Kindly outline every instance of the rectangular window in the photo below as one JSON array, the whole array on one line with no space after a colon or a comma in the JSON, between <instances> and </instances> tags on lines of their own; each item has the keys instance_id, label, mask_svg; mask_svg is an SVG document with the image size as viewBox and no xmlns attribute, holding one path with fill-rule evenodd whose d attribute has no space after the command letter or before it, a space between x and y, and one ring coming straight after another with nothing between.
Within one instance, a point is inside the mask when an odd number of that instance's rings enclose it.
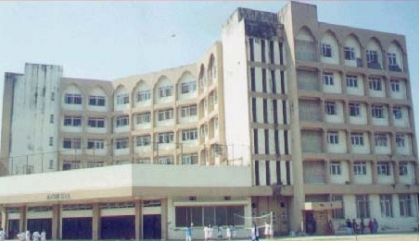
<instances>
[{"instance_id":1,"label":"rectangular window","mask_svg":"<svg viewBox=\"0 0 420 241\"><path fill-rule=\"evenodd\" d=\"M128 147L129 142L129 138L123 138L119 139L116 139L115 142L115 149L127 149Z\"/></svg>"},{"instance_id":2,"label":"rectangular window","mask_svg":"<svg viewBox=\"0 0 420 241\"><path fill-rule=\"evenodd\" d=\"M391 88L392 92L400 92L400 82L397 80L391 80Z\"/></svg>"},{"instance_id":3,"label":"rectangular window","mask_svg":"<svg viewBox=\"0 0 420 241\"><path fill-rule=\"evenodd\" d=\"M158 89L158 91L159 95L158 93L159 98L169 97L173 95L172 93L173 87L171 86L163 86Z\"/></svg>"},{"instance_id":4,"label":"rectangular window","mask_svg":"<svg viewBox=\"0 0 420 241\"><path fill-rule=\"evenodd\" d=\"M352 145L357 146L364 146L364 144L363 133L351 133L351 141Z\"/></svg>"},{"instance_id":5,"label":"rectangular window","mask_svg":"<svg viewBox=\"0 0 420 241\"><path fill-rule=\"evenodd\" d=\"M406 176L408 175L408 171L409 167L408 162L400 162L399 165L399 175L402 176Z\"/></svg>"},{"instance_id":6,"label":"rectangular window","mask_svg":"<svg viewBox=\"0 0 420 241\"><path fill-rule=\"evenodd\" d=\"M49 137L49 146L53 146L53 137Z\"/></svg>"},{"instance_id":7,"label":"rectangular window","mask_svg":"<svg viewBox=\"0 0 420 241\"><path fill-rule=\"evenodd\" d=\"M89 105L92 106L105 106L105 97L103 96L89 96Z\"/></svg>"},{"instance_id":8,"label":"rectangular window","mask_svg":"<svg viewBox=\"0 0 420 241\"><path fill-rule=\"evenodd\" d=\"M104 140L100 139L88 139L88 149L104 149Z\"/></svg>"},{"instance_id":9,"label":"rectangular window","mask_svg":"<svg viewBox=\"0 0 420 241\"><path fill-rule=\"evenodd\" d=\"M172 132L167 132L165 133L159 133L158 135L158 139L159 143L173 143L174 137L174 133Z\"/></svg>"},{"instance_id":10,"label":"rectangular window","mask_svg":"<svg viewBox=\"0 0 420 241\"><path fill-rule=\"evenodd\" d=\"M394 53L387 53L388 60L388 64L391 66L398 66L397 61L396 54Z\"/></svg>"},{"instance_id":11,"label":"rectangular window","mask_svg":"<svg viewBox=\"0 0 420 241\"><path fill-rule=\"evenodd\" d=\"M144 135L142 136L137 136L136 139L136 145L139 146L149 146L151 143L151 136L149 135Z\"/></svg>"},{"instance_id":12,"label":"rectangular window","mask_svg":"<svg viewBox=\"0 0 420 241\"><path fill-rule=\"evenodd\" d=\"M327 135L328 143L331 144L339 144L339 139L338 132L328 132Z\"/></svg>"},{"instance_id":13,"label":"rectangular window","mask_svg":"<svg viewBox=\"0 0 420 241\"><path fill-rule=\"evenodd\" d=\"M163 121L173 119L173 109L166 109L164 110L159 110L158 113L158 121Z\"/></svg>"},{"instance_id":14,"label":"rectangular window","mask_svg":"<svg viewBox=\"0 0 420 241\"><path fill-rule=\"evenodd\" d=\"M393 217L392 200L392 195L386 194L388 195L380 195L380 202L381 216L384 217Z\"/></svg>"},{"instance_id":15,"label":"rectangular window","mask_svg":"<svg viewBox=\"0 0 420 241\"><path fill-rule=\"evenodd\" d=\"M398 195L399 199L399 203L400 215L402 217L411 217L413 216L413 212L411 202L411 195L409 194L400 194Z\"/></svg>"},{"instance_id":16,"label":"rectangular window","mask_svg":"<svg viewBox=\"0 0 420 241\"><path fill-rule=\"evenodd\" d=\"M369 78L369 87L371 90L378 91L382 91L382 82L380 78Z\"/></svg>"},{"instance_id":17,"label":"rectangular window","mask_svg":"<svg viewBox=\"0 0 420 241\"><path fill-rule=\"evenodd\" d=\"M356 204L357 214L357 218L370 218L370 213L369 196L367 195L356 195Z\"/></svg>"},{"instance_id":18,"label":"rectangular window","mask_svg":"<svg viewBox=\"0 0 420 241\"><path fill-rule=\"evenodd\" d=\"M333 73L324 73L323 77L324 81L325 86L326 85L333 86L334 84L334 80Z\"/></svg>"},{"instance_id":19,"label":"rectangular window","mask_svg":"<svg viewBox=\"0 0 420 241\"><path fill-rule=\"evenodd\" d=\"M396 143L398 147L405 147L405 136L402 134L397 134L396 137Z\"/></svg>"},{"instance_id":20,"label":"rectangular window","mask_svg":"<svg viewBox=\"0 0 420 241\"><path fill-rule=\"evenodd\" d=\"M187 106L181 107L180 112L181 117L184 117L197 116L197 106L195 105L189 105L191 106Z\"/></svg>"},{"instance_id":21,"label":"rectangular window","mask_svg":"<svg viewBox=\"0 0 420 241\"><path fill-rule=\"evenodd\" d=\"M375 146L381 147L385 147L388 146L388 138L386 134L374 134L374 138Z\"/></svg>"},{"instance_id":22,"label":"rectangular window","mask_svg":"<svg viewBox=\"0 0 420 241\"><path fill-rule=\"evenodd\" d=\"M65 103L68 104L81 105L82 103L82 98L81 94L74 94L68 93L66 94L65 95Z\"/></svg>"},{"instance_id":23,"label":"rectangular window","mask_svg":"<svg viewBox=\"0 0 420 241\"><path fill-rule=\"evenodd\" d=\"M377 163L377 172L378 176L389 176L391 175L390 164L389 162L384 162L382 161Z\"/></svg>"},{"instance_id":24,"label":"rectangular window","mask_svg":"<svg viewBox=\"0 0 420 241\"><path fill-rule=\"evenodd\" d=\"M150 90L141 90L137 92L137 102L139 102L146 101L151 99L151 94Z\"/></svg>"},{"instance_id":25,"label":"rectangular window","mask_svg":"<svg viewBox=\"0 0 420 241\"><path fill-rule=\"evenodd\" d=\"M344 47L344 58L347 60L354 60L355 58L355 52L354 48L350 47Z\"/></svg>"},{"instance_id":26,"label":"rectangular window","mask_svg":"<svg viewBox=\"0 0 420 241\"><path fill-rule=\"evenodd\" d=\"M328 44L322 43L321 46L321 52L322 56L327 57L332 57L332 49L330 44Z\"/></svg>"},{"instance_id":27,"label":"rectangular window","mask_svg":"<svg viewBox=\"0 0 420 241\"><path fill-rule=\"evenodd\" d=\"M336 104L333 102L326 102L325 105L325 110L327 115L334 115L338 114L336 112Z\"/></svg>"},{"instance_id":28,"label":"rectangular window","mask_svg":"<svg viewBox=\"0 0 420 241\"><path fill-rule=\"evenodd\" d=\"M346 83L347 87L353 88L357 88L358 86L358 80L357 76L353 75L346 75Z\"/></svg>"},{"instance_id":29,"label":"rectangular window","mask_svg":"<svg viewBox=\"0 0 420 241\"><path fill-rule=\"evenodd\" d=\"M143 124L150 123L151 121L151 116L150 112L146 112L148 113L144 113L138 114L136 116L136 123L139 124Z\"/></svg>"},{"instance_id":30,"label":"rectangular window","mask_svg":"<svg viewBox=\"0 0 420 241\"><path fill-rule=\"evenodd\" d=\"M182 140L185 141L192 140L196 140L198 136L197 131L197 129L192 129L188 130L183 130L182 133Z\"/></svg>"},{"instance_id":31,"label":"rectangular window","mask_svg":"<svg viewBox=\"0 0 420 241\"><path fill-rule=\"evenodd\" d=\"M349 103L349 108L350 116L357 117L355 116L360 116L360 104L358 103Z\"/></svg>"},{"instance_id":32,"label":"rectangular window","mask_svg":"<svg viewBox=\"0 0 420 241\"><path fill-rule=\"evenodd\" d=\"M161 156L163 157L159 157L158 160L158 164L170 165L175 163L174 162L173 156Z\"/></svg>"},{"instance_id":33,"label":"rectangular window","mask_svg":"<svg viewBox=\"0 0 420 241\"><path fill-rule=\"evenodd\" d=\"M187 154L183 154L182 157L182 163L180 164L185 165L191 165L198 164L198 154L196 153L191 153Z\"/></svg>"},{"instance_id":34,"label":"rectangular window","mask_svg":"<svg viewBox=\"0 0 420 241\"><path fill-rule=\"evenodd\" d=\"M341 201L342 205L342 208L340 209L333 209L332 214L333 219L344 219L345 217L344 211L344 207L343 196L341 195L332 195L331 200L334 201Z\"/></svg>"},{"instance_id":35,"label":"rectangular window","mask_svg":"<svg viewBox=\"0 0 420 241\"><path fill-rule=\"evenodd\" d=\"M373 118L377 118L382 119L386 117L384 117L384 113L383 109L384 107L380 105L372 105L372 111L371 109L372 117Z\"/></svg>"},{"instance_id":36,"label":"rectangular window","mask_svg":"<svg viewBox=\"0 0 420 241\"><path fill-rule=\"evenodd\" d=\"M123 116L117 117L116 118L116 127L121 127L128 126L129 124L129 119L128 115Z\"/></svg>"},{"instance_id":37,"label":"rectangular window","mask_svg":"<svg viewBox=\"0 0 420 241\"><path fill-rule=\"evenodd\" d=\"M394 106L393 109L393 113L394 119L402 119L402 108L398 106Z\"/></svg>"},{"instance_id":38,"label":"rectangular window","mask_svg":"<svg viewBox=\"0 0 420 241\"><path fill-rule=\"evenodd\" d=\"M52 113L50 116L50 123L53 124L54 122L54 116Z\"/></svg>"},{"instance_id":39,"label":"rectangular window","mask_svg":"<svg viewBox=\"0 0 420 241\"><path fill-rule=\"evenodd\" d=\"M366 50L366 57L367 63L378 63L378 55L377 51L373 50Z\"/></svg>"},{"instance_id":40,"label":"rectangular window","mask_svg":"<svg viewBox=\"0 0 420 241\"><path fill-rule=\"evenodd\" d=\"M333 175L341 175L341 163L338 161L333 161L331 162L330 163L330 174Z\"/></svg>"},{"instance_id":41,"label":"rectangular window","mask_svg":"<svg viewBox=\"0 0 420 241\"><path fill-rule=\"evenodd\" d=\"M116 97L117 103L117 105L121 105L128 104L129 102L129 97L128 93L124 93L126 94L117 95Z\"/></svg>"},{"instance_id":42,"label":"rectangular window","mask_svg":"<svg viewBox=\"0 0 420 241\"><path fill-rule=\"evenodd\" d=\"M79 138L64 138L63 141L63 149L80 149L81 147L81 139Z\"/></svg>"},{"instance_id":43,"label":"rectangular window","mask_svg":"<svg viewBox=\"0 0 420 241\"><path fill-rule=\"evenodd\" d=\"M64 116L64 126L72 126L74 127L81 126L81 117L79 116Z\"/></svg>"},{"instance_id":44,"label":"rectangular window","mask_svg":"<svg viewBox=\"0 0 420 241\"><path fill-rule=\"evenodd\" d=\"M367 167L366 162L360 161L356 161L353 163L353 167L354 175L366 175L367 173Z\"/></svg>"},{"instance_id":45,"label":"rectangular window","mask_svg":"<svg viewBox=\"0 0 420 241\"><path fill-rule=\"evenodd\" d=\"M88 120L88 126L94 128L104 128L105 126L105 119L103 118L99 118L89 117Z\"/></svg>"},{"instance_id":46,"label":"rectangular window","mask_svg":"<svg viewBox=\"0 0 420 241\"><path fill-rule=\"evenodd\" d=\"M181 83L181 93L183 94L192 93L196 91L196 82L194 81L190 81L192 82L187 82Z\"/></svg>"}]
</instances>

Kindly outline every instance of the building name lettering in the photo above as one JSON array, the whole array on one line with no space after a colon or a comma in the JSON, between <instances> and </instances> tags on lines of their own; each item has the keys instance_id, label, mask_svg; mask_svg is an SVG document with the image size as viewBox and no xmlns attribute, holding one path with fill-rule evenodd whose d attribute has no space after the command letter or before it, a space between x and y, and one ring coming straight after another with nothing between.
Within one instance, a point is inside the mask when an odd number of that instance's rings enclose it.
<instances>
[{"instance_id":1,"label":"building name lettering","mask_svg":"<svg viewBox=\"0 0 420 241\"><path fill-rule=\"evenodd\" d=\"M51 193L47 195L47 200L66 200L71 199L70 193Z\"/></svg>"}]
</instances>

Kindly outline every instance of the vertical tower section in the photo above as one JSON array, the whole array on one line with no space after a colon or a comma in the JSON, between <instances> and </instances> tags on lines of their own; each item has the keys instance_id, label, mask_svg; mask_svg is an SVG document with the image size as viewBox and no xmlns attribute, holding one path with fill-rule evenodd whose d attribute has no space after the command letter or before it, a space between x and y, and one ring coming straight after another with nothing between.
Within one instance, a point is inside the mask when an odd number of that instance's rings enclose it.
<instances>
[{"instance_id":1,"label":"vertical tower section","mask_svg":"<svg viewBox=\"0 0 420 241\"><path fill-rule=\"evenodd\" d=\"M291 152L290 145L290 135L289 126L290 122L287 92L287 85L285 70L285 62L283 47L282 27L277 18L278 14L247 9L239 8L231 17L223 30L224 62L225 98L235 98L231 101L225 101L226 127L226 140L233 143L236 152L246 158L247 163L253 166L254 178L253 182L255 186L293 185L293 180L290 159Z\"/></svg>"},{"instance_id":2,"label":"vertical tower section","mask_svg":"<svg viewBox=\"0 0 420 241\"><path fill-rule=\"evenodd\" d=\"M58 142L59 102L57 99L62 73L62 66L35 64L25 64L25 74L6 74L3 102L7 111L3 113L3 130L8 128L2 134L7 135L2 137L2 141L8 139L7 141L2 144L2 161L6 162L7 170L10 175L48 172L57 170Z\"/></svg>"}]
</instances>

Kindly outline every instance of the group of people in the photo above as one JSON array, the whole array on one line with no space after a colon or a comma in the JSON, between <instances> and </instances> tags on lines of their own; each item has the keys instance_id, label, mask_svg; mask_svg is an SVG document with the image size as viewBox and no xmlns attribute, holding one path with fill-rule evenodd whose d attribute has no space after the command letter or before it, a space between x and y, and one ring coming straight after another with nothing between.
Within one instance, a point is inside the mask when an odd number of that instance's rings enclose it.
<instances>
[{"instance_id":1,"label":"group of people","mask_svg":"<svg viewBox=\"0 0 420 241\"><path fill-rule=\"evenodd\" d=\"M204 226L204 239L205 241L209 241L214 239L213 237L214 229L211 224L207 226ZM236 235L236 230L234 226L229 224L226 228L226 237L229 241L235 237ZM192 225L190 226L185 227L185 231L186 241L191 241L192 239ZM217 239L223 239L223 227L219 225L218 227L217 225Z\"/></svg>"},{"instance_id":2,"label":"group of people","mask_svg":"<svg viewBox=\"0 0 420 241\"><path fill-rule=\"evenodd\" d=\"M350 219L346 219L346 223L347 233L350 234L363 234L365 233L366 225L364 222L364 219L361 219L359 224L354 218L351 222ZM374 217L373 221L371 218L369 221L367 225L368 230L369 228L369 233L374 234L376 234L378 231L378 223L376 219Z\"/></svg>"},{"instance_id":3,"label":"group of people","mask_svg":"<svg viewBox=\"0 0 420 241\"><path fill-rule=\"evenodd\" d=\"M43 231L41 233L37 231L34 231L31 236L31 234L29 230L25 231L27 232L22 232L17 234L17 237L19 241L28 241L33 240L31 241L46 241L46 233L47 232ZM32 239L31 238L32 235Z\"/></svg>"},{"instance_id":4,"label":"group of people","mask_svg":"<svg viewBox=\"0 0 420 241\"><path fill-rule=\"evenodd\" d=\"M225 238L229 240L230 241L236 237L236 229L233 225L229 225L225 228L219 225L216 229L212 227L212 225L209 225L204 227L203 232L204 230L204 241L209 241L214 240L214 231L216 230L217 232L217 239L220 240L224 238L223 233L223 229L226 229L226 234ZM257 226L255 222L254 222L252 227L251 230L251 237L252 241L259 241L259 230L260 228L264 228L264 234L267 239L272 239L273 237L273 230L270 224L266 222L265 222L264 226ZM190 226L185 227L185 231L186 241L192 241L192 225Z\"/></svg>"}]
</instances>

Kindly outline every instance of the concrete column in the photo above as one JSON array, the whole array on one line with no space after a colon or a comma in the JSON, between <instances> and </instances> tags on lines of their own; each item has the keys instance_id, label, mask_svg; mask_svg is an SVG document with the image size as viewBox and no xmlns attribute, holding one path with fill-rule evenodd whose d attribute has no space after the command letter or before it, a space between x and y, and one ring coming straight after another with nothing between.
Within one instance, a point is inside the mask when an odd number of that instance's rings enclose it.
<instances>
[{"instance_id":1,"label":"concrete column","mask_svg":"<svg viewBox=\"0 0 420 241\"><path fill-rule=\"evenodd\" d=\"M97 203L93 203L92 206L93 215L92 216L92 240L98 240L101 238L100 235L100 226L101 228L100 219L100 213L99 204Z\"/></svg>"},{"instance_id":2,"label":"concrete column","mask_svg":"<svg viewBox=\"0 0 420 241\"><path fill-rule=\"evenodd\" d=\"M7 210L6 208L2 206L1 209L1 228L3 228L3 229L7 234L8 226L8 215Z\"/></svg>"},{"instance_id":3,"label":"concrete column","mask_svg":"<svg viewBox=\"0 0 420 241\"><path fill-rule=\"evenodd\" d=\"M136 200L135 203L135 239L138 240L142 239L142 221L141 223L142 217L142 212L141 205L142 201L140 200Z\"/></svg>"},{"instance_id":4,"label":"concrete column","mask_svg":"<svg viewBox=\"0 0 420 241\"><path fill-rule=\"evenodd\" d=\"M349 182L352 184L354 184L354 170L353 166L354 160L350 160L348 161L349 165Z\"/></svg>"},{"instance_id":5,"label":"concrete column","mask_svg":"<svg viewBox=\"0 0 420 241\"><path fill-rule=\"evenodd\" d=\"M383 64L382 69L383 70L388 70L389 66L389 63L387 54L386 50L382 50L381 52L382 56L382 63L380 64Z\"/></svg>"},{"instance_id":6,"label":"concrete column","mask_svg":"<svg viewBox=\"0 0 420 241\"><path fill-rule=\"evenodd\" d=\"M372 171L372 180L373 184L377 184L378 182L377 164L377 160L375 160L371 163Z\"/></svg>"},{"instance_id":7,"label":"concrete column","mask_svg":"<svg viewBox=\"0 0 420 241\"><path fill-rule=\"evenodd\" d=\"M328 159L326 161L325 159L326 169L326 183L329 184L331 183L330 166L331 161L332 160Z\"/></svg>"},{"instance_id":8,"label":"concrete column","mask_svg":"<svg viewBox=\"0 0 420 241\"><path fill-rule=\"evenodd\" d=\"M21 230L22 231L26 231L27 227L27 219L26 221L27 207L25 206L21 206L20 209L20 215L19 226Z\"/></svg>"},{"instance_id":9,"label":"concrete column","mask_svg":"<svg viewBox=\"0 0 420 241\"><path fill-rule=\"evenodd\" d=\"M161 233L162 231L161 239L166 240L168 239L168 233L167 229L168 225L167 226L168 220L168 200L166 199L161 199Z\"/></svg>"},{"instance_id":10,"label":"concrete column","mask_svg":"<svg viewBox=\"0 0 420 241\"><path fill-rule=\"evenodd\" d=\"M61 231L61 218L60 205L58 204L54 205L52 205L52 231L51 229L52 235L52 239L55 240L60 239L62 238Z\"/></svg>"},{"instance_id":11,"label":"concrete column","mask_svg":"<svg viewBox=\"0 0 420 241\"><path fill-rule=\"evenodd\" d=\"M391 161L391 165L392 165L393 170L392 174L393 172L394 183L398 184L400 182L399 171L399 162L397 161Z\"/></svg>"}]
</instances>

